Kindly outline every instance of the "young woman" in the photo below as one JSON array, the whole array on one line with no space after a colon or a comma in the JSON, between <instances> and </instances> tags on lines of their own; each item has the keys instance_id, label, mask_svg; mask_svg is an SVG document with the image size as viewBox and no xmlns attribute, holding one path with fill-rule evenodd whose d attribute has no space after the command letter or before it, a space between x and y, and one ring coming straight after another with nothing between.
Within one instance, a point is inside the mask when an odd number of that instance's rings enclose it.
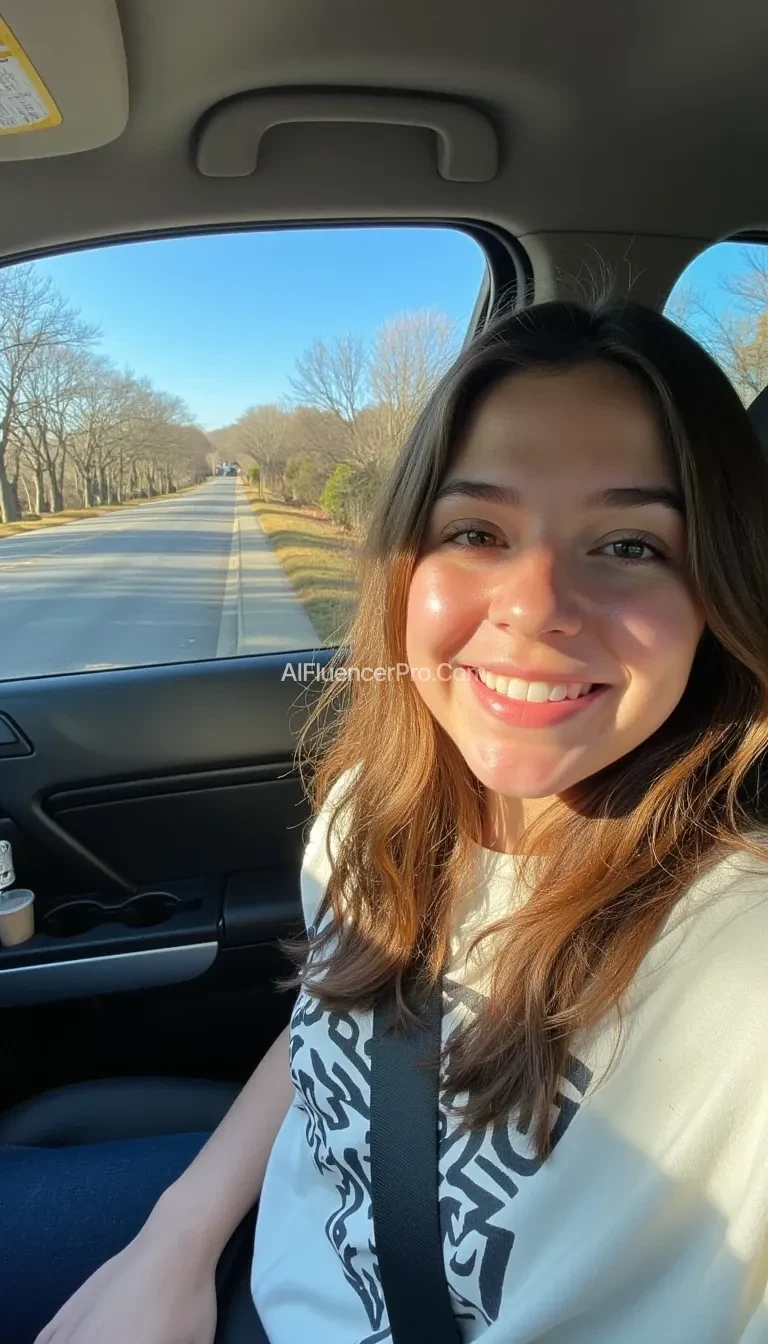
<instances>
[{"instance_id":1,"label":"young woman","mask_svg":"<svg viewBox=\"0 0 768 1344\"><path fill-rule=\"evenodd\" d=\"M270 1344L377 1344L391 1338L377 1266L369 1188L370 1044L374 1003L394 982L407 1018L404 973L418 953L423 983L443 982L439 1181L443 1260L460 1338L485 1344L761 1344L768 1339L768 859L759 783L768 736L768 465L745 412L723 374L688 336L657 314L626 303L586 307L558 302L503 316L463 352L422 413L383 493L363 552L358 607L336 680L326 687L306 739L319 759L313 783L316 811L300 879L308 935L294 1015L211 1140L159 1199L141 1233L82 1287L38 1338L38 1344L210 1344L214 1326L213 1268L232 1229L260 1196L252 1281L254 1299Z\"/></svg>"}]
</instances>

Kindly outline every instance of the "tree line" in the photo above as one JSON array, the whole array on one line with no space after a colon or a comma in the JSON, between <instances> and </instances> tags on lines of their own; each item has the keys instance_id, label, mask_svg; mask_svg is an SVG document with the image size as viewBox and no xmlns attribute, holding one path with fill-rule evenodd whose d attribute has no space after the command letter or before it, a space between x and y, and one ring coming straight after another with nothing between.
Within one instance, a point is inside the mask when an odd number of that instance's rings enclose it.
<instances>
[{"instance_id":1,"label":"tree line","mask_svg":"<svg viewBox=\"0 0 768 1344\"><path fill-rule=\"evenodd\" d=\"M180 398L155 388L150 380L119 369L97 348L101 332L86 323L61 293L32 263L0 270L0 511L3 522L17 521L24 512L42 514L76 506L86 508L171 492L204 478L211 445Z\"/></svg>"},{"instance_id":2,"label":"tree line","mask_svg":"<svg viewBox=\"0 0 768 1344\"><path fill-rule=\"evenodd\" d=\"M456 326L442 311L432 309L399 315L379 327L370 343L350 333L332 340L317 337L296 361L289 394L281 404L252 405L235 422L208 434L220 457L234 459L250 458L258 468L255 474L261 488L286 503L321 506L336 522L353 533L363 528L371 506L417 414L433 386L457 353L458 335Z\"/></svg>"}]
</instances>

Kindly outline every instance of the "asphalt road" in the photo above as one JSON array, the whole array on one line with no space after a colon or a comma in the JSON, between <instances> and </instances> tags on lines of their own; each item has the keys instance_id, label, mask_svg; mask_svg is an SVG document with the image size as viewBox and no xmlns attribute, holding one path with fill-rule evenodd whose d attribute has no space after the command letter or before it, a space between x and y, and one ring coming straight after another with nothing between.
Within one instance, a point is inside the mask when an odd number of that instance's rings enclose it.
<instances>
[{"instance_id":1,"label":"asphalt road","mask_svg":"<svg viewBox=\"0 0 768 1344\"><path fill-rule=\"evenodd\" d=\"M320 648L320 643L235 478L217 478L179 497L105 514L90 520L0 539L0 679L194 660L248 653Z\"/></svg>"}]
</instances>

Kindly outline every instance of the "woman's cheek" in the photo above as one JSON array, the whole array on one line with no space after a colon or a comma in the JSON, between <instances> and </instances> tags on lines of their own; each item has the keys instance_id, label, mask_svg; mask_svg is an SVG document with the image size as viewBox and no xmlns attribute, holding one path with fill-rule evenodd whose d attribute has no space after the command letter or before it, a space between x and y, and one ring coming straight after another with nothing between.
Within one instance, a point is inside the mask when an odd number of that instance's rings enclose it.
<instances>
[{"instance_id":1,"label":"woman's cheek","mask_svg":"<svg viewBox=\"0 0 768 1344\"><path fill-rule=\"evenodd\" d=\"M611 643L621 662L637 674L645 672L654 677L676 672L686 679L704 626L704 620L689 594L677 586L618 604L610 613Z\"/></svg>"},{"instance_id":2,"label":"woman's cheek","mask_svg":"<svg viewBox=\"0 0 768 1344\"><path fill-rule=\"evenodd\" d=\"M643 594L635 594L607 609L603 608L599 638L610 651L617 666L622 668L627 681L616 712L616 727L619 732L630 734L634 746L657 730L673 711L684 693L699 640L705 624L703 616L688 592L677 585Z\"/></svg>"},{"instance_id":3,"label":"woman's cheek","mask_svg":"<svg viewBox=\"0 0 768 1344\"><path fill-rule=\"evenodd\" d=\"M415 568L410 588L407 615L406 646L409 661L433 664L452 657L461 650L483 619L482 595L477 579L455 567L428 557Z\"/></svg>"}]
</instances>

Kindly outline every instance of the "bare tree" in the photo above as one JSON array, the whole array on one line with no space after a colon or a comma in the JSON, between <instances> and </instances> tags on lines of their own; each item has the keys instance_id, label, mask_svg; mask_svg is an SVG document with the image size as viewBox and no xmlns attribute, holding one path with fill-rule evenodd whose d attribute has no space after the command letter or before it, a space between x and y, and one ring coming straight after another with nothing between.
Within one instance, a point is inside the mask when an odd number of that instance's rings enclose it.
<instances>
[{"instance_id":1,"label":"bare tree","mask_svg":"<svg viewBox=\"0 0 768 1344\"><path fill-rule=\"evenodd\" d=\"M66 432L62 422L77 390L77 377L82 361L78 353L65 346L43 348L31 362L28 371L23 411L17 419L11 438L22 444L21 461L23 483L31 508L39 515L49 510L56 513L63 508L63 479L67 456ZM34 506L30 502L30 486L34 491Z\"/></svg>"},{"instance_id":2,"label":"bare tree","mask_svg":"<svg viewBox=\"0 0 768 1344\"><path fill-rule=\"evenodd\" d=\"M744 246L740 250L743 268L738 274L724 277L720 283L721 290L735 299L739 307L756 317L763 315L768 309L768 259L765 246Z\"/></svg>"},{"instance_id":3,"label":"bare tree","mask_svg":"<svg viewBox=\"0 0 768 1344\"><path fill-rule=\"evenodd\" d=\"M108 360L101 357L94 357L84 361L77 393L72 405L71 425L69 437L69 453L74 469L83 508L93 507L99 500L101 480L110 456L115 450L117 437L124 415L120 382Z\"/></svg>"},{"instance_id":4,"label":"bare tree","mask_svg":"<svg viewBox=\"0 0 768 1344\"><path fill-rule=\"evenodd\" d=\"M70 435L72 428L72 410L80 392L86 364L81 351L64 346L47 351L38 395L45 407L46 432L40 437L40 449L44 462L48 485L48 494L51 512L60 512L64 507L64 489L68 460Z\"/></svg>"},{"instance_id":5,"label":"bare tree","mask_svg":"<svg viewBox=\"0 0 768 1344\"><path fill-rule=\"evenodd\" d=\"M279 481L286 462L290 454L289 437L290 413L274 403L249 407L232 428L235 436L236 452L246 454L260 466L260 479L269 487Z\"/></svg>"},{"instance_id":6,"label":"bare tree","mask_svg":"<svg viewBox=\"0 0 768 1344\"><path fill-rule=\"evenodd\" d=\"M326 410L311 406L300 405L293 410L287 423L287 439L291 455L310 453L329 475L336 464L348 460L350 456L350 437L346 428L341 425L338 417ZM356 434L359 428L356 420Z\"/></svg>"},{"instance_id":7,"label":"bare tree","mask_svg":"<svg viewBox=\"0 0 768 1344\"><path fill-rule=\"evenodd\" d=\"M664 310L665 317L684 329L689 331L695 324L696 319L701 307L701 297L691 284L681 285L677 284L668 300Z\"/></svg>"},{"instance_id":8,"label":"bare tree","mask_svg":"<svg viewBox=\"0 0 768 1344\"><path fill-rule=\"evenodd\" d=\"M330 343L318 337L297 360L295 374L289 381L296 402L317 407L329 411L350 427L364 402L366 390L366 352L361 339L348 333Z\"/></svg>"},{"instance_id":9,"label":"bare tree","mask_svg":"<svg viewBox=\"0 0 768 1344\"><path fill-rule=\"evenodd\" d=\"M401 314L380 326L368 351L360 338L346 335L331 343L317 337L298 360L294 377L290 381L297 409L308 408L328 415L342 431L329 455L334 461L345 460L361 468L392 460L427 396L454 356L457 344L457 328L447 315L435 309Z\"/></svg>"},{"instance_id":10,"label":"bare tree","mask_svg":"<svg viewBox=\"0 0 768 1344\"><path fill-rule=\"evenodd\" d=\"M369 382L372 399L385 410L388 439L386 449L388 455L398 451L419 412L440 377L447 369L455 356L458 338L456 324L444 313L435 309L400 314L381 326L376 334L370 360Z\"/></svg>"},{"instance_id":11,"label":"bare tree","mask_svg":"<svg viewBox=\"0 0 768 1344\"><path fill-rule=\"evenodd\" d=\"M289 380L295 407L310 407L333 418L339 438L343 444L343 457L361 465L367 460L368 450L359 433L359 417L369 397L368 356L362 338L346 334L331 342L317 337L297 360L295 373Z\"/></svg>"},{"instance_id":12,"label":"bare tree","mask_svg":"<svg viewBox=\"0 0 768 1344\"><path fill-rule=\"evenodd\" d=\"M719 320L712 337L710 347L747 407L768 384L768 310L753 319L728 316Z\"/></svg>"},{"instance_id":13,"label":"bare tree","mask_svg":"<svg viewBox=\"0 0 768 1344\"><path fill-rule=\"evenodd\" d=\"M41 402L32 408L25 422L13 429L11 443L20 445L20 474L27 498L30 512L41 514L48 511L48 500L46 492L44 444L48 436L46 408L45 403ZM30 493L30 476L34 486L34 505Z\"/></svg>"},{"instance_id":14,"label":"bare tree","mask_svg":"<svg viewBox=\"0 0 768 1344\"><path fill-rule=\"evenodd\" d=\"M742 267L738 273L721 278L715 291L706 295L692 285L677 289L666 309L667 315L687 330L707 349L729 378L745 405L749 405L768 383L768 259L763 248L744 247L739 250ZM725 303L716 301L718 293L726 299Z\"/></svg>"},{"instance_id":15,"label":"bare tree","mask_svg":"<svg viewBox=\"0 0 768 1344\"><path fill-rule=\"evenodd\" d=\"M31 263L0 271L0 506L3 522L15 521L21 514L7 458L9 446L19 462L23 446L19 422L26 419L29 376L43 352L65 346L87 348L99 335L95 328L85 326L48 279L43 277Z\"/></svg>"},{"instance_id":16,"label":"bare tree","mask_svg":"<svg viewBox=\"0 0 768 1344\"><path fill-rule=\"evenodd\" d=\"M148 379L137 379L127 371L120 379L120 420L115 451L109 461L104 483L105 489L122 497L125 487L125 473L129 470L129 486L131 495L138 493L151 497L159 493L171 493L177 486L176 473L181 460L179 431L190 422L190 412L180 397L156 390Z\"/></svg>"}]
</instances>

